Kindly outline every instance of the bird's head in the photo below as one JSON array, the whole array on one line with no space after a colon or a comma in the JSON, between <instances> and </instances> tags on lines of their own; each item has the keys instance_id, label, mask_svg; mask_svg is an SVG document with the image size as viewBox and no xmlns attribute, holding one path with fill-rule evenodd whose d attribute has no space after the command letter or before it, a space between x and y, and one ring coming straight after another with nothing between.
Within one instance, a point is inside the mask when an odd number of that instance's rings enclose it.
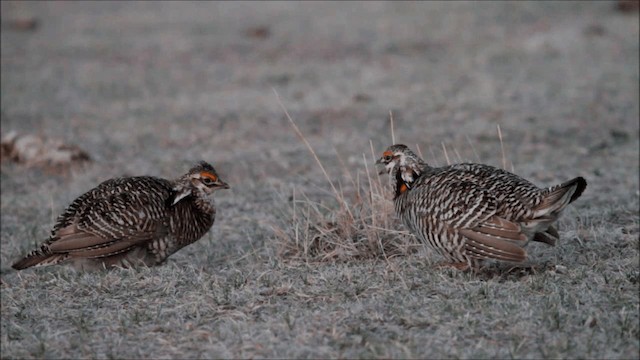
<instances>
[{"instance_id":1,"label":"bird's head","mask_svg":"<svg viewBox=\"0 0 640 360\"><path fill-rule=\"evenodd\" d=\"M228 184L221 179L212 165L204 161L200 161L197 165L190 169L187 175L188 180L192 186L203 194L210 194L217 190L230 188Z\"/></svg>"},{"instance_id":2,"label":"bird's head","mask_svg":"<svg viewBox=\"0 0 640 360\"><path fill-rule=\"evenodd\" d=\"M401 144L395 144L387 148L383 153L381 158L376 161L376 165L384 166L379 173L382 174L386 172L390 175L391 186L396 189L396 197L405 191L412 188L414 182L423 172L427 164L417 155L405 145Z\"/></svg>"},{"instance_id":3,"label":"bird's head","mask_svg":"<svg viewBox=\"0 0 640 360\"><path fill-rule=\"evenodd\" d=\"M184 198L190 195L200 198L206 197L217 190L230 188L228 184L221 179L212 165L204 161L201 161L194 166L184 175L177 180L174 187L175 194L171 200L171 204L174 205Z\"/></svg>"},{"instance_id":4,"label":"bird's head","mask_svg":"<svg viewBox=\"0 0 640 360\"><path fill-rule=\"evenodd\" d=\"M405 145L401 144L395 144L388 147L383 153L381 158L376 161L376 165L383 165L384 167L380 173L390 173L395 169L418 168L424 165L426 165L423 160Z\"/></svg>"}]
</instances>

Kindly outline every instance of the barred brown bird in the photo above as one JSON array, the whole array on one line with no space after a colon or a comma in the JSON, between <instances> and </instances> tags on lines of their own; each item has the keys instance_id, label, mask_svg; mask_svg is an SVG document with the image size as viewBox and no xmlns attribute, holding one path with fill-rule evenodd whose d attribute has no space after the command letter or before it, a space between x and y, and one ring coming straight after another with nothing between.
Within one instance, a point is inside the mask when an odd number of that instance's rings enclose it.
<instances>
[{"instance_id":1,"label":"barred brown bird","mask_svg":"<svg viewBox=\"0 0 640 360\"><path fill-rule=\"evenodd\" d=\"M394 204L396 213L410 231L445 257L449 265L462 269L477 267L485 258L513 262L523 262L527 256L523 248L531 240L554 245L560 236L551 224L557 220L566 206L577 199L585 189L587 184L584 178L578 177L558 185L542 189L514 174L488 165L468 163L432 168L405 145L398 144L388 147L376 163L384 165L394 191Z\"/></svg>"},{"instance_id":2,"label":"barred brown bird","mask_svg":"<svg viewBox=\"0 0 640 360\"><path fill-rule=\"evenodd\" d=\"M108 180L74 200L58 219L48 239L41 246L13 265L16 269L70 262L80 269L87 269L113 266L158 265L165 261L167 257L184 247L200 239L213 225L216 213L212 193L219 189L229 189L228 184L221 180L212 166L203 161L192 168L184 175L174 181L147 176L117 178Z\"/></svg>"}]
</instances>

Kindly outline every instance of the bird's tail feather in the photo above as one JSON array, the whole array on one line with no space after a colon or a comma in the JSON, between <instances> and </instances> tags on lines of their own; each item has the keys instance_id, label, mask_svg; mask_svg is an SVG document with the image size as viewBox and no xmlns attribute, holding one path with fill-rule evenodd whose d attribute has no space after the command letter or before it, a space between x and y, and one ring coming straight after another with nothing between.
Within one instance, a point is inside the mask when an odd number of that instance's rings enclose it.
<instances>
[{"instance_id":1,"label":"bird's tail feather","mask_svg":"<svg viewBox=\"0 0 640 360\"><path fill-rule=\"evenodd\" d=\"M545 192L545 196L542 202L535 208L534 217L556 216L570 203L576 200L584 191L587 185L586 180L580 176L564 183L548 188Z\"/></svg>"},{"instance_id":2,"label":"bird's tail feather","mask_svg":"<svg viewBox=\"0 0 640 360\"><path fill-rule=\"evenodd\" d=\"M65 260L68 256L68 254L61 254L49 253L42 248L40 248L33 251L23 258L12 265L13 269L20 270L35 266L44 266L57 264Z\"/></svg>"}]
</instances>

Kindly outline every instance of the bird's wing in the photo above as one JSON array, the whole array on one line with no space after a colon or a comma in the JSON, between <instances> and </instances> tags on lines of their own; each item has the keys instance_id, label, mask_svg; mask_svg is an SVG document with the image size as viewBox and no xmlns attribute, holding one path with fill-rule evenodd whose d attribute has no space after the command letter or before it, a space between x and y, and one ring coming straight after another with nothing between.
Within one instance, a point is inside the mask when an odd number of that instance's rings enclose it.
<instances>
[{"instance_id":1,"label":"bird's wing","mask_svg":"<svg viewBox=\"0 0 640 360\"><path fill-rule=\"evenodd\" d=\"M465 236L466 240L464 248L470 256L480 259L488 258L506 261L519 262L526 260L526 253L521 246L526 245L526 237L521 230L520 225L506 220L494 214L490 219L481 222L472 228L458 230L461 235Z\"/></svg>"},{"instance_id":2,"label":"bird's wing","mask_svg":"<svg viewBox=\"0 0 640 360\"><path fill-rule=\"evenodd\" d=\"M521 248L526 242L527 238L522 232L520 225L501 217L496 213L498 206L496 198L487 190L472 183L454 179L448 180L440 178L442 182L436 186L426 186L418 196L429 200L427 206L422 207L419 212L423 216L428 216L444 225L451 234L457 232L466 238L464 249L467 254L475 258L483 259L488 258L509 261L524 261L527 253Z\"/></svg>"},{"instance_id":3,"label":"bird's wing","mask_svg":"<svg viewBox=\"0 0 640 360\"><path fill-rule=\"evenodd\" d=\"M77 209L71 217L66 219L61 226L55 226L49 245L49 250L54 253L67 253L71 256L76 257L96 258L109 256L126 251L137 245L151 240L167 233L167 226L165 222L166 212L163 200L169 193L163 194L135 191L118 188L108 193L96 195L81 208Z\"/></svg>"}]
</instances>

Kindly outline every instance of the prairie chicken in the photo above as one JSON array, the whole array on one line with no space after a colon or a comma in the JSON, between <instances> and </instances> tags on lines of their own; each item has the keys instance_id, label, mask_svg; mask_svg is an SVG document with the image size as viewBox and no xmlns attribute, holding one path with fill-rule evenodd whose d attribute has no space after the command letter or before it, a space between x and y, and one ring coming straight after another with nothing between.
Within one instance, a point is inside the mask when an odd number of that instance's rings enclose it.
<instances>
[{"instance_id":1,"label":"prairie chicken","mask_svg":"<svg viewBox=\"0 0 640 360\"><path fill-rule=\"evenodd\" d=\"M554 246L559 237L558 232L551 224L556 221L565 207L579 197L587 186L585 179L578 177L558 185L543 189L516 175L488 165L468 163L432 168L405 145L397 144L387 148L376 164L383 164L389 175L394 194L394 205L396 213L408 229L422 241L428 244L447 259L448 264L460 269L476 267L486 258L518 263L526 260L527 255L523 247L531 240L545 243Z\"/></svg>"},{"instance_id":2,"label":"prairie chicken","mask_svg":"<svg viewBox=\"0 0 640 360\"><path fill-rule=\"evenodd\" d=\"M219 189L229 189L228 184L221 180L212 166L203 161L192 168L184 175L174 181L147 176L115 178L106 181L74 200L59 217L48 238L41 246L13 265L18 270L30 267L72 262L76 268L87 269L113 266L158 265L165 261L167 257L184 247L200 239L213 225L216 213L212 193Z\"/></svg>"}]
</instances>

